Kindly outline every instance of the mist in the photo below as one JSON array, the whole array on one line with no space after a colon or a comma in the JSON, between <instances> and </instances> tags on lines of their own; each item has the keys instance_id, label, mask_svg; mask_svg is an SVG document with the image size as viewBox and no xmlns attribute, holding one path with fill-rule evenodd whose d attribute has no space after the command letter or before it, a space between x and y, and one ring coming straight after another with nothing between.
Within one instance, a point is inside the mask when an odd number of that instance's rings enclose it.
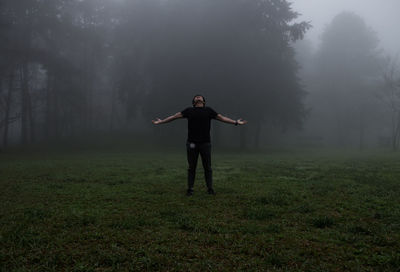
<instances>
[{"instance_id":1,"label":"mist","mask_svg":"<svg viewBox=\"0 0 400 272\"><path fill-rule=\"evenodd\" d=\"M150 121L157 117L164 118L191 106L192 97L200 92L217 112L236 119L245 117L249 122L248 126L237 128L216 122L212 122L212 136L215 146L220 147L259 150L269 146L379 148L397 149L398 142L397 97L389 94L399 92L398 55L400 43L396 30L400 20L395 12L400 8L399 1L282 1L258 1L247 3L240 1L186 1L164 0L138 1L1 1L0 35L2 42L0 48L0 135L2 149L40 144L109 142L123 145L130 143L169 146L179 146L186 138L186 121L182 120L157 128Z\"/></svg>"},{"instance_id":2,"label":"mist","mask_svg":"<svg viewBox=\"0 0 400 272\"><path fill-rule=\"evenodd\" d=\"M399 79L398 66L398 56L400 45L400 41L397 34L396 27L400 22L396 12L399 7L399 1L295 1L292 7L302 14L298 18L311 22L313 26L305 35L305 39L296 44L298 61L302 67L301 76L304 84L309 92L306 103L314 113L311 113L306 126L310 137L318 135L320 139L329 145L353 147L358 144L359 148L383 146L387 147L391 145L393 149L397 149L396 138L398 120L395 116L399 106L397 98L388 94L398 93L398 87L395 87ZM370 68L367 72L366 66Z\"/></svg>"},{"instance_id":3,"label":"mist","mask_svg":"<svg viewBox=\"0 0 400 272\"><path fill-rule=\"evenodd\" d=\"M0 0L0 271L400 271L400 55L400 0Z\"/></svg>"}]
</instances>

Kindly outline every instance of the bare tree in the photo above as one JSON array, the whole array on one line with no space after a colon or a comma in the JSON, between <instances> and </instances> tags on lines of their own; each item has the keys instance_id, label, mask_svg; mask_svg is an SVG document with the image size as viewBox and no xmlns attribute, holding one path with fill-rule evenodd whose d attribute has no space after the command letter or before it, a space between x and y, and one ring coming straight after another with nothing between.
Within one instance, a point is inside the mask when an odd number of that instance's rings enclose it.
<instances>
[{"instance_id":1,"label":"bare tree","mask_svg":"<svg viewBox=\"0 0 400 272\"><path fill-rule=\"evenodd\" d=\"M399 66L398 57L393 58L388 58L387 63L385 69L383 73L383 87L380 92L377 96L387 107L390 111L391 115L391 143L393 151L397 151L399 147L400 137L400 73Z\"/></svg>"}]
</instances>

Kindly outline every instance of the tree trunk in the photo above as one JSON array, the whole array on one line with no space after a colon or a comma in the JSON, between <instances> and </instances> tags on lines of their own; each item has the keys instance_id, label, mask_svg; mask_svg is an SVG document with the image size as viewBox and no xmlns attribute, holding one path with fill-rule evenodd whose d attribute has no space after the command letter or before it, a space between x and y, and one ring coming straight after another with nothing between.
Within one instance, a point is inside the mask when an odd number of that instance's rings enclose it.
<instances>
[{"instance_id":1,"label":"tree trunk","mask_svg":"<svg viewBox=\"0 0 400 272\"><path fill-rule=\"evenodd\" d=\"M9 121L9 117L11 106L11 100L12 92L14 88L14 71L10 73L9 81L8 90L6 98L5 118L4 121L5 121L4 126L3 143L3 147L6 148L8 144L8 135Z\"/></svg>"},{"instance_id":2,"label":"tree trunk","mask_svg":"<svg viewBox=\"0 0 400 272\"><path fill-rule=\"evenodd\" d=\"M261 127L261 122L257 121L259 122L256 122L255 127L255 139L254 146L257 150L259 148L260 144L260 139L261 129L262 125Z\"/></svg>"},{"instance_id":3,"label":"tree trunk","mask_svg":"<svg viewBox=\"0 0 400 272\"><path fill-rule=\"evenodd\" d=\"M392 116L392 149L393 151L397 151L398 147L399 128L400 117L400 113L396 112L398 111L393 111Z\"/></svg>"},{"instance_id":4,"label":"tree trunk","mask_svg":"<svg viewBox=\"0 0 400 272\"><path fill-rule=\"evenodd\" d=\"M359 148L360 150L364 150L364 144L365 124L364 113L363 109L360 110L359 123Z\"/></svg>"},{"instance_id":5,"label":"tree trunk","mask_svg":"<svg viewBox=\"0 0 400 272\"><path fill-rule=\"evenodd\" d=\"M47 77L46 95L45 110L45 131L46 139L50 139L51 133L51 94L52 78L51 67L48 68Z\"/></svg>"},{"instance_id":6,"label":"tree trunk","mask_svg":"<svg viewBox=\"0 0 400 272\"><path fill-rule=\"evenodd\" d=\"M53 136L55 139L59 139L60 135L60 112L59 97L57 89L57 85L58 84L54 83L54 87L52 90L52 113L51 111L52 122ZM56 82L57 80L55 77L54 81Z\"/></svg>"},{"instance_id":7,"label":"tree trunk","mask_svg":"<svg viewBox=\"0 0 400 272\"><path fill-rule=\"evenodd\" d=\"M20 70L21 90L21 143L25 146L28 142L28 94L29 90L28 75L28 65L26 61L24 61Z\"/></svg>"},{"instance_id":8,"label":"tree trunk","mask_svg":"<svg viewBox=\"0 0 400 272\"><path fill-rule=\"evenodd\" d=\"M343 136L342 122L341 118L337 112L336 114L336 142L337 146L342 147L343 147L344 143Z\"/></svg>"},{"instance_id":9,"label":"tree trunk","mask_svg":"<svg viewBox=\"0 0 400 272\"><path fill-rule=\"evenodd\" d=\"M215 146L219 147L221 143L220 138L220 127L218 123L214 122L213 127L213 142Z\"/></svg>"},{"instance_id":10,"label":"tree trunk","mask_svg":"<svg viewBox=\"0 0 400 272\"><path fill-rule=\"evenodd\" d=\"M394 134L394 151L397 151L399 146L400 134L400 112L398 112L396 118L397 116L396 121L396 128Z\"/></svg>"},{"instance_id":11,"label":"tree trunk","mask_svg":"<svg viewBox=\"0 0 400 272\"><path fill-rule=\"evenodd\" d=\"M90 71L94 68L90 66L91 61L91 57L92 55L89 48L89 44L87 40L85 42L84 40L83 51L83 59L82 57L83 62L82 69L83 69L82 74L82 82L83 90L85 94L85 102L83 116L83 120L84 130L89 131L91 131L93 126L92 121L92 86L91 81L92 79L90 75Z\"/></svg>"},{"instance_id":12,"label":"tree trunk","mask_svg":"<svg viewBox=\"0 0 400 272\"><path fill-rule=\"evenodd\" d=\"M32 143L34 142L35 138L34 117L33 113L33 109L31 96L28 92L27 97L28 116L29 124L29 142Z\"/></svg>"},{"instance_id":13,"label":"tree trunk","mask_svg":"<svg viewBox=\"0 0 400 272\"><path fill-rule=\"evenodd\" d=\"M247 134L247 126L242 126L240 129L240 149L244 150L246 148Z\"/></svg>"},{"instance_id":14,"label":"tree trunk","mask_svg":"<svg viewBox=\"0 0 400 272\"><path fill-rule=\"evenodd\" d=\"M46 118L45 116L46 124L46 135L47 139L57 139L59 136L59 110L57 90L57 83L56 72L49 68L47 80L46 95Z\"/></svg>"},{"instance_id":15,"label":"tree trunk","mask_svg":"<svg viewBox=\"0 0 400 272\"><path fill-rule=\"evenodd\" d=\"M115 87L113 87L111 97L111 108L110 115L109 132L111 133L113 131L114 127L114 121L116 113L116 107L115 105L117 97L117 88Z\"/></svg>"}]
</instances>

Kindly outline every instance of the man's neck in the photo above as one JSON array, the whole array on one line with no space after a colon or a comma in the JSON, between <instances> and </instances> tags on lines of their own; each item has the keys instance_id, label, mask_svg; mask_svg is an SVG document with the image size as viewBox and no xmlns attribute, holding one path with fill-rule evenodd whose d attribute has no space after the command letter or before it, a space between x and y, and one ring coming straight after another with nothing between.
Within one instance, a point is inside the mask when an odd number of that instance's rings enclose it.
<instances>
[{"instance_id":1,"label":"man's neck","mask_svg":"<svg viewBox=\"0 0 400 272\"><path fill-rule=\"evenodd\" d=\"M196 102L195 107L204 107L204 104L202 103L197 103Z\"/></svg>"}]
</instances>

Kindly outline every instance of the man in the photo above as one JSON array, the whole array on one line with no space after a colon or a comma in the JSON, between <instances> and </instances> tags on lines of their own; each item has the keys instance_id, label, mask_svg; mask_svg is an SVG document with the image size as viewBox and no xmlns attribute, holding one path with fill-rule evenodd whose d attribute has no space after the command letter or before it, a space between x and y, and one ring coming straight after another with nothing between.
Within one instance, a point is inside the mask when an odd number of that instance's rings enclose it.
<instances>
[{"instance_id":1,"label":"man","mask_svg":"<svg viewBox=\"0 0 400 272\"><path fill-rule=\"evenodd\" d=\"M156 118L156 120L152 120L152 123L156 125L170 122L180 118L188 118L188 136L186 144L188 165L188 184L187 195L190 196L193 194L193 189L197 164L198 156L200 154L202 161L207 188L209 194L215 195L213 188L212 176L211 159L210 123L212 118L227 123L238 125L243 125L247 123L247 121L240 119L234 120L217 113L211 108L205 106L205 98L201 95L195 95L192 101L192 107L187 108L182 111L168 117L162 120L160 118Z\"/></svg>"}]
</instances>

